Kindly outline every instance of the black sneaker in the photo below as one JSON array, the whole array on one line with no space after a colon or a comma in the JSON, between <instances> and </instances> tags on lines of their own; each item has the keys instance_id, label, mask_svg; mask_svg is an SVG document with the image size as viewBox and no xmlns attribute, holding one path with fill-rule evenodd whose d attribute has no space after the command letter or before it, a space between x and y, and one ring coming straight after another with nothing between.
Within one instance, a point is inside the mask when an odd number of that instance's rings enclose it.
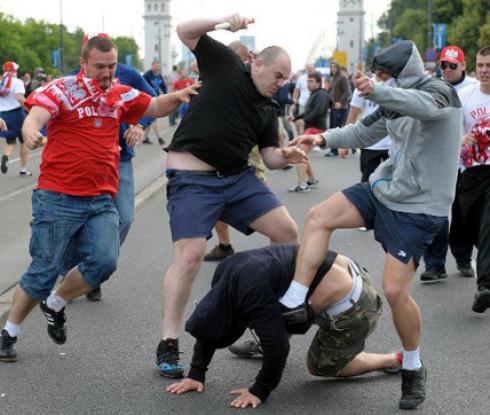
<instances>
[{"instance_id":1,"label":"black sneaker","mask_svg":"<svg viewBox=\"0 0 490 415\"><path fill-rule=\"evenodd\" d=\"M399 409L412 409L416 408L423 403L426 397L426 390L427 370L425 366L423 366L417 370L410 370L402 369L402 396L399 402Z\"/></svg>"},{"instance_id":2,"label":"black sneaker","mask_svg":"<svg viewBox=\"0 0 490 415\"><path fill-rule=\"evenodd\" d=\"M433 282L443 280L448 278L448 275L446 271L444 266L440 267L436 267L432 269L429 269L424 272L420 275L420 280L426 282Z\"/></svg>"},{"instance_id":3,"label":"black sneaker","mask_svg":"<svg viewBox=\"0 0 490 415\"><path fill-rule=\"evenodd\" d=\"M180 359L180 355L178 343L178 339L168 339L164 340L161 340L158 346L156 355L156 359L157 369L160 375L166 377L175 378L179 378L183 377L184 371Z\"/></svg>"},{"instance_id":4,"label":"black sneaker","mask_svg":"<svg viewBox=\"0 0 490 415\"><path fill-rule=\"evenodd\" d=\"M0 361L9 362L13 362L17 360L17 354L13 346L17 342L17 337L11 337L8 333L4 328L1 332L0 341Z\"/></svg>"},{"instance_id":5,"label":"black sneaker","mask_svg":"<svg viewBox=\"0 0 490 415\"><path fill-rule=\"evenodd\" d=\"M32 172L31 172L27 170L22 170L19 172L19 176L22 177L30 177L32 176Z\"/></svg>"},{"instance_id":6,"label":"black sneaker","mask_svg":"<svg viewBox=\"0 0 490 415\"><path fill-rule=\"evenodd\" d=\"M313 180L308 180L307 183L308 187L313 188L311 187L316 187L319 182L318 178Z\"/></svg>"},{"instance_id":7,"label":"black sneaker","mask_svg":"<svg viewBox=\"0 0 490 415\"><path fill-rule=\"evenodd\" d=\"M48 321L48 325L47 329L49 337L57 344L64 344L66 341L66 329L65 325L66 319L63 307L58 313L51 309L47 305L45 300L39 303L40 307Z\"/></svg>"},{"instance_id":8,"label":"black sneaker","mask_svg":"<svg viewBox=\"0 0 490 415\"><path fill-rule=\"evenodd\" d=\"M263 357L263 352L260 343L256 340L247 340L244 342L239 344L237 343L229 346L229 351L234 354L240 357L244 358Z\"/></svg>"},{"instance_id":9,"label":"black sneaker","mask_svg":"<svg viewBox=\"0 0 490 415\"><path fill-rule=\"evenodd\" d=\"M93 302L99 301L103 298L102 297L101 287L99 286L88 292L85 296L87 300Z\"/></svg>"},{"instance_id":10,"label":"black sneaker","mask_svg":"<svg viewBox=\"0 0 490 415\"><path fill-rule=\"evenodd\" d=\"M286 329L288 334L302 334L306 333L311 326L313 320L315 316L313 310L308 304L304 303L296 307L292 308L287 307L281 303L279 303Z\"/></svg>"},{"instance_id":11,"label":"black sneaker","mask_svg":"<svg viewBox=\"0 0 490 415\"><path fill-rule=\"evenodd\" d=\"M7 173L8 169L8 163L9 159L8 156L4 155L3 155L1 159L1 165L0 169L3 174Z\"/></svg>"},{"instance_id":12,"label":"black sneaker","mask_svg":"<svg viewBox=\"0 0 490 415\"><path fill-rule=\"evenodd\" d=\"M487 310L486 309L490 307L490 289L484 287L480 287L475 295L472 310L477 313L483 313Z\"/></svg>"},{"instance_id":13,"label":"black sneaker","mask_svg":"<svg viewBox=\"0 0 490 415\"><path fill-rule=\"evenodd\" d=\"M142 143L145 144L153 145L153 141L152 143L149 138L147 138L143 140Z\"/></svg>"},{"instance_id":14,"label":"black sneaker","mask_svg":"<svg viewBox=\"0 0 490 415\"><path fill-rule=\"evenodd\" d=\"M466 264L468 265L458 265L457 268L461 277L470 278L475 278L475 272L471 264Z\"/></svg>"},{"instance_id":15,"label":"black sneaker","mask_svg":"<svg viewBox=\"0 0 490 415\"><path fill-rule=\"evenodd\" d=\"M165 144L165 140L164 140L160 137L158 137L158 141L159 145L163 145Z\"/></svg>"}]
</instances>

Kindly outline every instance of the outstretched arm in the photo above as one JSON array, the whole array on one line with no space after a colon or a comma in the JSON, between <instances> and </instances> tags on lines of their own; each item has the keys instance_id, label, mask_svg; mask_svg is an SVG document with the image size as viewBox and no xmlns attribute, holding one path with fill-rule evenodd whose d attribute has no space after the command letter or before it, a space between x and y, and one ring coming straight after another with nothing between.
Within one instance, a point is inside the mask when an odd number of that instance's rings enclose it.
<instances>
[{"instance_id":1,"label":"outstretched arm","mask_svg":"<svg viewBox=\"0 0 490 415\"><path fill-rule=\"evenodd\" d=\"M190 102L191 97L198 94L197 90L202 86L199 82L182 90L171 93L165 95L161 95L156 98L152 98L150 104L143 115L143 117L151 117L155 118L164 117L175 111L180 106L182 102Z\"/></svg>"}]
</instances>

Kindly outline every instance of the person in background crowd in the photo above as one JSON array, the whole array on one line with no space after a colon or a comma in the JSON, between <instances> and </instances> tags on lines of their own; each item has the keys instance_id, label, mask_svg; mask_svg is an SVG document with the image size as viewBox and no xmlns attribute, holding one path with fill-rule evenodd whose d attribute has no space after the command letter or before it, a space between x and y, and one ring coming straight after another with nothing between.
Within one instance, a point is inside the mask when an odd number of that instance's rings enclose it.
<instances>
[{"instance_id":1,"label":"person in background crowd","mask_svg":"<svg viewBox=\"0 0 490 415\"><path fill-rule=\"evenodd\" d=\"M153 61L151 65L151 69L144 73L143 77L149 85L153 88L157 97L161 94L167 94L167 86L160 72L161 68L161 63L157 61ZM149 138L150 130L153 130L156 135L158 139L158 143L161 145L165 144L165 140L160 137L159 124L159 120L157 119L152 123L151 128L145 129L144 136L143 144L154 144Z\"/></svg>"},{"instance_id":2,"label":"person in background crowd","mask_svg":"<svg viewBox=\"0 0 490 415\"><path fill-rule=\"evenodd\" d=\"M475 278L475 273L471 263L472 259L473 243L468 238L468 233L462 215L460 204L457 199L452 203L451 214L451 225L448 219L444 225L424 253L425 270L420 276L421 281L428 282L440 281L449 278L445 266L448 249L450 247L452 255L454 256L460 276L470 278ZM442 50L440 58L440 66L443 79L451 84L458 92L468 86L478 83L475 79L471 78L466 75L466 64L464 52L458 46L448 46Z\"/></svg>"},{"instance_id":3,"label":"person in background crowd","mask_svg":"<svg viewBox=\"0 0 490 415\"><path fill-rule=\"evenodd\" d=\"M8 127L8 130L0 131L0 137L5 137L7 144L1 158L0 171L5 175L8 170L9 158L15 149L17 140L19 141L20 149L20 161L21 169L19 173L20 177L27 177L33 175L27 168L29 150L25 144L21 131L25 118L24 106L25 96L25 87L23 81L17 78L17 71L20 65L10 60L3 65L3 74L0 80L0 117L3 118Z\"/></svg>"}]
</instances>

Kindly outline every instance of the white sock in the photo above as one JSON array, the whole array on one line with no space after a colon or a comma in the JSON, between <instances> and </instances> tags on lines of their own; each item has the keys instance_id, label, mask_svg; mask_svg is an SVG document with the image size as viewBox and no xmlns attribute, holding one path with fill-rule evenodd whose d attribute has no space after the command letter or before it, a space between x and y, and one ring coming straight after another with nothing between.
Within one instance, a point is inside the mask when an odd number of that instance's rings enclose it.
<instances>
[{"instance_id":1,"label":"white sock","mask_svg":"<svg viewBox=\"0 0 490 415\"><path fill-rule=\"evenodd\" d=\"M62 297L57 294L57 291L51 293L49 297L47 298L46 303L49 308L57 312L58 312L62 309L67 305L69 301L64 300Z\"/></svg>"},{"instance_id":2,"label":"white sock","mask_svg":"<svg viewBox=\"0 0 490 415\"><path fill-rule=\"evenodd\" d=\"M7 320L6 324L4 328L8 333L10 337L17 337L20 332L21 328L21 326L22 325L13 323L8 320Z\"/></svg>"},{"instance_id":3,"label":"white sock","mask_svg":"<svg viewBox=\"0 0 490 415\"><path fill-rule=\"evenodd\" d=\"M407 351L403 348L403 362L402 367L403 369L412 370L416 370L420 369L422 365L420 359L420 351L418 347L417 349L416 349L412 351Z\"/></svg>"},{"instance_id":4,"label":"white sock","mask_svg":"<svg viewBox=\"0 0 490 415\"><path fill-rule=\"evenodd\" d=\"M308 186L307 182L299 182L299 187L303 189L307 188Z\"/></svg>"},{"instance_id":5,"label":"white sock","mask_svg":"<svg viewBox=\"0 0 490 415\"><path fill-rule=\"evenodd\" d=\"M293 308L300 305L304 303L309 289L310 288L293 280L287 291L284 296L280 298L279 302L289 308Z\"/></svg>"}]
</instances>

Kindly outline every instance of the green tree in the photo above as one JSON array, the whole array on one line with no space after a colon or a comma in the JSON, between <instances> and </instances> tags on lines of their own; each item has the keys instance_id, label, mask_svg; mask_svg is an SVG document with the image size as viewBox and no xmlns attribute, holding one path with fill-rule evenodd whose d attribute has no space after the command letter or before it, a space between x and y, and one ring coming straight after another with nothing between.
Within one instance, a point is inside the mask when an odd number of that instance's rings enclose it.
<instances>
[{"instance_id":1,"label":"green tree","mask_svg":"<svg viewBox=\"0 0 490 415\"><path fill-rule=\"evenodd\" d=\"M452 44L459 46L465 53L468 70L474 69L477 51L481 48L490 44L490 16L488 13L490 6L490 0L463 0L463 10L461 14L455 18L453 24L449 27L448 34L448 41Z\"/></svg>"}]
</instances>

